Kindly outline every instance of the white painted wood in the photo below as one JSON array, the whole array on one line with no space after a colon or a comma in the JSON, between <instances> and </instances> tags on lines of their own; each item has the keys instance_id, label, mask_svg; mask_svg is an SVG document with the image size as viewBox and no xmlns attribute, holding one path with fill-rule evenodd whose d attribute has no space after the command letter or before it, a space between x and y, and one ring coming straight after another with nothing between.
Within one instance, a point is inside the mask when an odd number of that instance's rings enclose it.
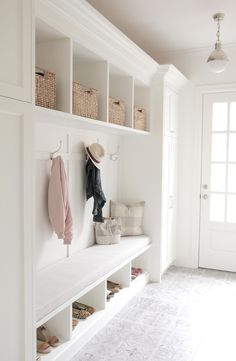
<instances>
[{"instance_id":1,"label":"white painted wood","mask_svg":"<svg viewBox=\"0 0 236 361\"><path fill-rule=\"evenodd\" d=\"M72 311L71 306L69 306L48 321L44 324L50 335L52 336L56 335L60 340L62 342L68 341L71 339L72 335Z\"/></svg>"},{"instance_id":2,"label":"white painted wood","mask_svg":"<svg viewBox=\"0 0 236 361\"><path fill-rule=\"evenodd\" d=\"M91 144L99 140L104 147L106 153L110 153L114 152L118 149L119 143L117 136L94 131L89 131L85 129L80 129L68 127L65 120L65 126L59 126L48 123L37 123L35 128L36 192L35 191L36 202L35 206L36 212L36 234L35 238L36 252L36 261L37 269L41 269L64 258L66 254L66 247L60 239L54 234L48 218L48 211L47 198L48 186L51 170L50 152L56 149L61 139L63 147L59 153L63 158L64 162L69 178L69 184L70 200L74 222L73 231L73 241L70 247L70 254L72 255L82 249L90 246L94 244L94 233L92 219L93 198L86 203L85 194L85 155L84 144ZM107 154L103 161L101 172L103 189L107 198L107 203L103 210L104 216L109 216L109 199L116 199L118 186L118 162L112 162Z\"/></svg>"},{"instance_id":3,"label":"white painted wood","mask_svg":"<svg viewBox=\"0 0 236 361\"><path fill-rule=\"evenodd\" d=\"M135 294L136 294L148 283L149 277L148 273L145 273L132 282L131 286L124 289L106 305L106 309L99 311L95 313L82 323L79 324L73 332L72 339L68 342L64 342L60 347L56 348L53 352L46 356L42 356L42 361L70 361L75 354L100 330L115 316L126 303L130 301Z\"/></svg>"},{"instance_id":4,"label":"white painted wood","mask_svg":"<svg viewBox=\"0 0 236 361\"><path fill-rule=\"evenodd\" d=\"M129 287L131 283L131 277L130 279L131 271L131 263L129 262L123 267L119 270L111 275L108 279L109 280L116 283L120 283L123 287Z\"/></svg>"},{"instance_id":5,"label":"white painted wood","mask_svg":"<svg viewBox=\"0 0 236 361\"><path fill-rule=\"evenodd\" d=\"M31 361L34 354L34 346L35 342L33 329L34 327L33 304L33 279L34 273L32 255L32 199L33 195L32 188L33 181L32 180L32 129L33 125L31 108L28 104L1 97L0 100L0 159L1 167L0 188L1 204L0 208L2 244L0 265L1 283L1 292L0 309L1 317L0 331L1 335L0 344L0 358L15 361Z\"/></svg>"},{"instance_id":6,"label":"white painted wood","mask_svg":"<svg viewBox=\"0 0 236 361\"><path fill-rule=\"evenodd\" d=\"M136 81L135 83L134 81L134 106L143 107L146 111L146 130L149 131L150 131L150 115L151 111L150 106L151 108L150 97L150 87L146 86L145 85L141 83Z\"/></svg>"},{"instance_id":7,"label":"white painted wood","mask_svg":"<svg viewBox=\"0 0 236 361\"><path fill-rule=\"evenodd\" d=\"M158 66L157 62L155 61L123 34L113 25L86 2L74 0L67 2L60 0L51 0L49 1L41 0L36 1L36 11L37 17L46 22L59 31L66 34L67 37L71 37L73 40L92 51L102 58L113 64L148 85L156 71Z\"/></svg>"},{"instance_id":8,"label":"white painted wood","mask_svg":"<svg viewBox=\"0 0 236 361\"><path fill-rule=\"evenodd\" d=\"M163 145L163 176L162 199L162 254L161 267L163 272L173 263L176 257L176 207L177 185L176 165L177 157L177 141L175 137L164 136ZM170 125L169 119L166 120ZM170 114L173 113L171 109Z\"/></svg>"},{"instance_id":9,"label":"white painted wood","mask_svg":"<svg viewBox=\"0 0 236 361\"><path fill-rule=\"evenodd\" d=\"M126 159L120 166L120 183L119 196L122 202L130 201L134 202L138 201L145 200L144 231L153 239L152 251L150 255L148 269L152 281L160 281L162 271L161 260L162 250L167 248L167 238L162 238L162 230L166 223L167 213L164 217L164 210L169 208L163 208L163 202L168 202L168 192L164 193L164 188L168 181L163 174L166 161L164 149L164 128L166 120L165 105L165 96L166 88L178 93L186 80L173 66L160 66L160 69L153 80L150 97L151 104L150 123L151 121L150 135L147 137L129 137L122 139L121 152L121 158ZM174 248L169 245L169 249L173 252ZM169 239L176 239L172 235ZM174 258L172 253L170 259ZM151 180L147 184L147 179Z\"/></svg>"},{"instance_id":10,"label":"white painted wood","mask_svg":"<svg viewBox=\"0 0 236 361\"><path fill-rule=\"evenodd\" d=\"M73 302L80 298L89 292L103 281L107 280L109 277L118 271L129 263L135 258L137 257L144 252L146 252L151 246L152 245L148 245L142 249L121 263L117 267L113 268L102 277L99 277L97 280L86 287L77 294L76 294L72 297L68 297L68 300L60 305L60 306L56 308L51 312L46 315L42 318L37 321L37 327L38 327L46 322L52 318ZM46 269L42 271L41 275L45 277L46 280L48 277L48 270ZM57 274L55 271L55 279L58 279ZM36 305L36 311L40 304ZM42 292L46 291L43 289L44 290L39 290ZM64 287L61 291L65 291ZM44 294L43 292L43 296L44 298ZM53 267L52 265L50 268Z\"/></svg>"},{"instance_id":11,"label":"white painted wood","mask_svg":"<svg viewBox=\"0 0 236 361\"><path fill-rule=\"evenodd\" d=\"M36 57L35 61L37 66L44 69L56 74L56 109L61 111L70 113L72 109L72 43L70 39L64 37L64 35L61 35L61 39L56 39L50 40L43 42L36 43Z\"/></svg>"},{"instance_id":12,"label":"white painted wood","mask_svg":"<svg viewBox=\"0 0 236 361\"><path fill-rule=\"evenodd\" d=\"M165 88L165 105L164 103L165 110L165 123L164 121L165 126L164 131L166 135L177 135L177 126L178 128L177 122L178 122L177 118L178 114L177 101L177 96L176 92L175 92L169 88Z\"/></svg>"},{"instance_id":13,"label":"white painted wood","mask_svg":"<svg viewBox=\"0 0 236 361\"><path fill-rule=\"evenodd\" d=\"M132 261L131 266L134 267L142 268L145 273L149 268L148 267L149 259L150 255L149 254L151 250L150 249L145 252L144 252L140 255L134 259Z\"/></svg>"},{"instance_id":14,"label":"white painted wood","mask_svg":"<svg viewBox=\"0 0 236 361\"><path fill-rule=\"evenodd\" d=\"M235 272L236 256L235 240L236 232L236 223L230 212L230 199L235 196L236 192L232 189L232 173L230 173L230 167L234 166L235 162L232 158L232 154L229 147L233 145L231 138L235 133L230 126L231 119L230 114L230 110L231 104L236 102L236 92L220 93L204 95L203 130L202 157L201 207L199 266ZM217 131L213 126L213 105L216 103L222 103L227 107L226 112L226 126ZM213 137L225 137L226 144L219 147L219 154L217 159L213 153ZM223 197L223 202L222 206L213 205L213 197ZM224 167L218 176L214 175L213 170L217 166ZM236 203L234 197L231 204L232 209L236 208ZM216 186L215 182L221 179L223 183ZM213 213L217 211L221 211L223 215L217 215ZM224 113L220 115L223 123ZM227 151L224 157L224 149Z\"/></svg>"},{"instance_id":15,"label":"white painted wood","mask_svg":"<svg viewBox=\"0 0 236 361\"><path fill-rule=\"evenodd\" d=\"M89 52L84 50L79 44L74 43L73 52L73 79L83 85L89 87L93 88L99 91L98 98L98 119L107 122L108 120L108 99L109 75L108 62L104 60L97 57Z\"/></svg>"},{"instance_id":16,"label":"white painted wood","mask_svg":"<svg viewBox=\"0 0 236 361\"><path fill-rule=\"evenodd\" d=\"M106 281L104 280L90 291L83 296L78 299L79 302L89 305L96 308L96 310L100 310L105 309L106 297L105 298L106 290Z\"/></svg>"},{"instance_id":17,"label":"white painted wood","mask_svg":"<svg viewBox=\"0 0 236 361\"><path fill-rule=\"evenodd\" d=\"M0 79L0 95L25 101L30 102L32 89L31 84L31 68L32 46L32 0L14 0L10 2L6 1L1 1L0 6L0 38L1 56Z\"/></svg>"},{"instance_id":18,"label":"white painted wood","mask_svg":"<svg viewBox=\"0 0 236 361\"><path fill-rule=\"evenodd\" d=\"M148 132L130 128L131 127L122 126L110 123L103 122L98 120L92 120L88 118L77 116L78 115L68 114L63 112L59 112L55 110L40 107L35 107L36 113L36 120L41 123L48 123L60 126L67 126L72 128L92 130L95 131L104 132L104 131L110 134L123 135L135 134L136 135L141 135L141 136L150 134ZM97 138L95 136L94 140L95 142Z\"/></svg>"},{"instance_id":19,"label":"white painted wood","mask_svg":"<svg viewBox=\"0 0 236 361\"><path fill-rule=\"evenodd\" d=\"M110 65L109 82L109 96L116 98L114 99L123 100L125 103L126 111L125 126L128 127L132 128L133 126L133 118L134 96L134 80L132 77L125 74L118 69Z\"/></svg>"}]
</instances>

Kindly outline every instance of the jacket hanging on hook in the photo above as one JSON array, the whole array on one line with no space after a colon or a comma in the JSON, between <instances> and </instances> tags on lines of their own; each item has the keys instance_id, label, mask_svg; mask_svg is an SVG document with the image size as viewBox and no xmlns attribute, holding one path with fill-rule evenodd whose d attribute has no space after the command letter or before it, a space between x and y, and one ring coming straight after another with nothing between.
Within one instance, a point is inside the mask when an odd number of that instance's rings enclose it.
<instances>
[{"instance_id":1,"label":"jacket hanging on hook","mask_svg":"<svg viewBox=\"0 0 236 361\"><path fill-rule=\"evenodd\" d=\"M50 221L53 228L59 239L63 239L65 244L70 245L73 237L72 230L73 225L72 222L72 217L70 205L69 201L68 188L68 183L63 161L61 157L57 156L58 157L52 159L52 163L51 176L49 184L48 193L48 208Z\"/></svg>"},{"instance_id":2,"label":"jacket hanging on hook","mask_svg":"<svg viewBox=\"0 0 236 361\"><path fill-rule=\"evenodd\" d=\"M100 173L100 169L97 168L91 160L90 158L89 158L86 163L86 196L87 200L91 198L92 197L94 198L94 202L92 214L93 214L93 221L96 222L104 222L104 219L102 215L102 209L106 203L106 199L102 189Z\"/></svg>"}]
</instances>

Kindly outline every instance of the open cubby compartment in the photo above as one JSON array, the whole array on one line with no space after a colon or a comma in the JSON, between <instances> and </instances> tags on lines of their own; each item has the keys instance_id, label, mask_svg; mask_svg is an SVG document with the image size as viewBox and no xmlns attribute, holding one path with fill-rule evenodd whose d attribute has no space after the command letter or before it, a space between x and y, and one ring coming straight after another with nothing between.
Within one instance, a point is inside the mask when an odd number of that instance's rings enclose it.
<instances>
[{"instance_id":1,"label":"open cubby compartment","mask_svg":"<svg viewBox=\"0 0 236 361\"><path fill-rule=\"evenodd\" d=\"M62 34L39 19L36 19L36 34L35 57L35 66L56 74L56 110L71 113L72 97L72 91L71 87L72 79L72 41L63 34Z\"/></svg>"},{"instance_id":2,"label":"open cubby compartment","mask_svg":"<svg viewBox=\"0 0 236 361\"><path fill-rule=\"evenodd\" d=\"M134 81L133 77L114 66L111 63L109 66L109 96L110 96L116 99L124 101L125 103L126 114L125 119L125 126L132 128L133 126L133 116L134 94ZM109 119L109 113L108 116Z\"/></svg>"},{"instance_id":3,"label":"open cubby compartment","mask_svg":"<svg viewBox=\"0 0 236 361\"><path fill-rule=\"evenodd\" d=\"M121 284L123 288L129 287L131 282L130 281L131 263L129 262L111 275L109 277L107 280L112 282Z\"/></svg>"},{"instance_id":4,"label":"open cubby compartment","mask_svg":"<svg viewBox=\"0 0 236 361\"><path fill-rule=\"evenodd\" d=\"M98 90L98 119L107 123L108 115L108 62L103 59L89 50L74 41L73 46L73 80L79 83L84 86Z\"/></svg>"},{"instance_id":5,"label":"open cubby compartment","mask_svg":"<svg viewBox=\"0 0 236 361\"><path fill-rule=\"evenodd\" d=\"M150 87L141 82L136 79L134 81L134 106L136 106L144 108L146 112L146 131L150 131L150 98L151 100L150 93ZM133 122L133 126L134 128L134 124Z\"/></svg>"},{"instance_id":6,"label":"open cubby compartment","mask_svg":"<svg viewBox=\"0 0 236 361\"><path fill-rule=\"evenodd\" d=\"M73 335L78 335L82 336L82 334L96 322L100 318L101 318L104 312L106 301L106 281L104 280L97 285L95 286L89 291L82 296L78 297L75 301L94 307L96 310L94 313L87 318L83 320L79 320L78 325L74 328L73 333Z\"/></svg>"},{"instance_id":7,"label":"open cubby compartment","mask_svg":"<svg viewBox=\"0 0 236 361\"><path fill-rule=\"evenodd\" d=\"M36 325L39 327L43 325L45 326L51 336L57 336L61 343L58 347L54 347L50 353L48 354L43 354L39 353L38 355L40 356L42 361L50 361L55 359L57 355L59 355L63 350L66 346L67 343L71 340L72 334L72 327L71 322L72 316L72 310L71 306L69 306L64 309L52 317L47 321L40 325Z\"/></svg>"},{"instance_id":8,"label":"open cubby compartment","mask_svg":"<svg viewBox=\"0 0 236 361\"><path fill-rule=\"evenodd\" d=\"M143 273L139 275L136 279L138 279L140 277L146 277L148 274L148 267L149 249L137 257L132 260L131 265L131 269L132 271L132 267L139 268L141 268L143 271Z\"/></svg>"}]
</instances>

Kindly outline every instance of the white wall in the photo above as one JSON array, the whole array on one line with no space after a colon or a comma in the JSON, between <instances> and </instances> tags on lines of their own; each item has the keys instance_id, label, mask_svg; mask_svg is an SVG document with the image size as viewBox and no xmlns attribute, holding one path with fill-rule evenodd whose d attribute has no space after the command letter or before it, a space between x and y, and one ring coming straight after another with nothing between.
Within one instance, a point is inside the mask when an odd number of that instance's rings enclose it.
<instances>
[{"instance_id":1,"label":"white wall","mask_svg":"<svg viewBox=\"0 0 236 361\"><path fill-rule=\"evenodd\" d=\"M63 140L63 147L60 153L64 160L65 167L69 177L70 204L72 208L74 237L70 249L71 254L94 243L94 238L92 217L93 199L86 202L85 193L85 160L84 143L89 144L96 142L99 138L99 143L103 145L107 153L112 153L116 151L118 146L118 137L111 135L86 130L69 128L47 124L39 123L36 127L36 203L36 248L35 246L37 269L40 269L66 257L66 247L60 239L54 234L48 218L47 197L48 184L50 176L51 163L49 153L57 148L60 140ZM103 161L103 165L101 171L102 186L107 199L107 203L104 208L104 215L109 216L109 199L117 200L117 194L118 162L111 161L107 155Z\"/></svg>"},{"instance_id":2,"label":"white wall","mask_svg":"<svg viewBox=\"0 0 236 361\"><path fill-rule=\"evenodd\" d=\"M199 189L198 185L199 179L199 170L196 166L196 160L199 155L199 147L200 139L197 131L201 117L197 115L199 110L195 101L197 86L212 85L214 90L214 85L236 83L236 46L229 46L224 48L230 60L227 69L222 74L215 74L211 72L206 64L206 60L211 50L212 49L203 49L191 51L160 53L156 60L162 63L172 63L191 81L182 91L180 98L179 138L178 155L178 194L177 239L177 255L176 264L188 267L197 267L198 263L197 252L198 235L196 231L198 227L196 220L196 200L199 195Z\"/></svg>"}]
</instances>

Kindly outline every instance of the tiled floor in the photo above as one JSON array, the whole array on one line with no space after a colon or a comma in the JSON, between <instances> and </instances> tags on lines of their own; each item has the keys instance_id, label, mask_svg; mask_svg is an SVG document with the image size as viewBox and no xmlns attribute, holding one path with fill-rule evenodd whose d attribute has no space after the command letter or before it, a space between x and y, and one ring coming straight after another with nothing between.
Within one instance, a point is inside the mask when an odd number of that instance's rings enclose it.
<instances>
[{"instance_id":1,"label":"tiled floor","mask_svg":"<svg viewBox=\"0 0 236 361\"><path fill-rule=\"evenodd\" d=\"M236 274L207 270L190 270L182 268L172 267L164 275L162 284L150 283L104 328L83 348L73 361L185 361L236 361Z\"/></svg>"}]
</instances>

